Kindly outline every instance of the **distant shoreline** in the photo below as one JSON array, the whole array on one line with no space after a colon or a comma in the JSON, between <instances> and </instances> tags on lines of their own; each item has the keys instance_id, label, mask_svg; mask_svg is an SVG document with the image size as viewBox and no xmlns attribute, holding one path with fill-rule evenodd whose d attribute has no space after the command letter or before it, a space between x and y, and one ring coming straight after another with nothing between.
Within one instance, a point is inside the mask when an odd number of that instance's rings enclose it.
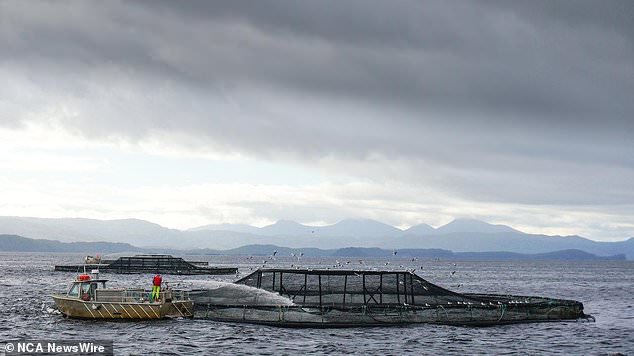
<instances>
[{"instance_id":1,"label":"distant shoreline","mask_svg":"<svg viewBox=\"0 0 634 356\"><path fill-rule=\"evenodd\" d=\"M627 260L625 253L608 256L600 256L577 249L566 249L543 253L526 254L504 251L466 252L456 252L444 249L402 249L394 251L378 248L353 247L334 249L302 248L291 248L273 245L247 245L232 249L223 250L201 249L140 248L126 243L100 242L63 242L55 240L39 239L33 239L16 235L0 235L0 252L64 253L108 254L121 253L163 253L188 255L271 256L274 252L278 256L299 256L303 253L307 257L360 258L418 258L429 259L438 258L454 260L623 260Z\"/></svg>"}]
</instances>

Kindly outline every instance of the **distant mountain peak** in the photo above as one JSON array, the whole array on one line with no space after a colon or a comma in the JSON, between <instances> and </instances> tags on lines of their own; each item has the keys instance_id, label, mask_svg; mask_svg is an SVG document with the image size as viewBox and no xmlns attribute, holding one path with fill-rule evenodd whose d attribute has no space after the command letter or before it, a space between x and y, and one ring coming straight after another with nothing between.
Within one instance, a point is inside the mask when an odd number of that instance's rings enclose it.
<instances>
[{"instance_id":1,"label":"distant mountain peak","mask_svg":"<svg viewBox=\"0 0 634 356\"><path fill-rule=\"evenodd\" d=\"M420 224L414 225L404 231L406 233L404 234L413 235L430 235L436 233L436 229L429 225L422 223L424 224Z\"/></svg>"},{"instance_id":2,"label":"distant mountain peak","mask_svg":"<svg viewBox=\"0 0 634 356\"><path fill-rule=\"evenodd\" d=\"M330 226L341 225L352 225L356 224L360 225L364 224L371 225L392 226L376 220L364 218L348 218L340 221Z\"/></svg>"},{"instance_id":3,"label":"distant mountain peak","mask_svg":"<svg viewBox=\"0 0 634 356\"><path fill-rule=\"evenodd\" d=\"M279 226L306 226L292 220L287 220L281 219L283 220L279 220L273 224L268 226L278 225Z\"/></svg>"},{"instance_id":4,"label":"distant mountain peak","mask_svg":"<svg viewBox=\"0 0 634 356\"><path fill-rule=\"evenodd\" d=\"M442 234L453 233L466 233L470 232L475 233L490 233L513 232L520 232L506 225L497 225L470 218L457 218L445 225L438 228L437 232Z\"/></svg>"}]
</instances>

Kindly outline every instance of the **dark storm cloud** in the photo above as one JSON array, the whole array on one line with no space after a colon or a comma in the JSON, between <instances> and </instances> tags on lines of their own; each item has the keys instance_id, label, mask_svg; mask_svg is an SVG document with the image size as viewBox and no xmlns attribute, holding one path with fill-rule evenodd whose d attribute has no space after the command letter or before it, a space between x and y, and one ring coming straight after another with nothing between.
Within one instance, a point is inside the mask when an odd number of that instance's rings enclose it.
<instances>
[{"instance_id":1,"label":"dark storm cloud","mask_svg":"<svg viewBox=\"0 0 634 356\"><path fill-rule=\"evenodd\" d=\"M627 124L633 107L628 93L634 90L632 60L634 47L634 3L626 1L598 4L594 1L561 2L543 1L517 2L487 2L403 1L396 3L383 1L317 2L294 6L286 1L259 2L255 4L240 1L220 3L192 3L176 8L169 1L166 13L175 11L202 21L243 21L263 31L291 42L296 41L322 40L336 47L337 53L330 65L314 70L299 63L283 67L285 71L268 80L282 80L285 86L308 90L336 91L365 98L371 97L392 102L404 100L412 105L463 108L515 117L518 111L529 113L534 121L546 115L559 115L559 121L573 116L577 121L593 122L600 114Z\"/></svg>"},{"instance_id":2,"label":"dark storm cloud","mask_svg":"<svg viewBox=\"0 0 634 356\"><path fill-rule=\"evenodd\" d=\"M80 108L77 116L57 120L88 135L119 136L137 140L161 130L193 136L193 145L214 145L250 154L276 157L284 153L314 159L333 157L335 161L366 160L376 154L386 162L404 160L409 163L398 179L421 180L471 199L531 203L634 203L633 179L634 87L634 1L559 1L331 1L309 2L278 1L168 2L3 2L0 6L0 68L42 89L42 97L30 100L19 95L19 90L4 89L4 97L15 98L0 102L2 124L36 120L21 111L33 112L38 103L66 102ZM367 173L377 177L389 173L369 168Z\"/></svg>"}]
</instances>

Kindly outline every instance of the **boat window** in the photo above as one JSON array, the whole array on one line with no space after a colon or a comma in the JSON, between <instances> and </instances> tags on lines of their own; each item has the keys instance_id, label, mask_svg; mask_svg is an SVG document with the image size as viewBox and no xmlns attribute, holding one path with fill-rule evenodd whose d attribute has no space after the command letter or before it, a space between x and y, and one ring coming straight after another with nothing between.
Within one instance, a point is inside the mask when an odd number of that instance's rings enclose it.
<instances>
[{"instance_id":1,"label":"boat window","mask_svg":"<svg viewBox=\"0 0 634 356\"><path fill-rule=\"evenodd\" d=\"M73 284L73 285L69 291L67 295L77 297L78 296L79 286L78 284Z\"/></svg>"},{"instance_id":2,"label":"boat window","mask_svg":"<svg viewBox=\"0 0 634 356\"><path fill-rule=\"evenodd\" d=\"M94 293L91 292L91 284L93 283L82 283L81 286L81 299L86 301L90 300L94 297Z\"/></svg>"},{"instance_id":3,"label":"boat window","mask_svg":"<svg viewBox=\"0 0 634 356\"><path fill-rule=\"evenodd\" d=\"M90 290L90 284L88 283L83 283L81 286L82 294L84 293L88 293Z\"/></svg>"}]
</instances>

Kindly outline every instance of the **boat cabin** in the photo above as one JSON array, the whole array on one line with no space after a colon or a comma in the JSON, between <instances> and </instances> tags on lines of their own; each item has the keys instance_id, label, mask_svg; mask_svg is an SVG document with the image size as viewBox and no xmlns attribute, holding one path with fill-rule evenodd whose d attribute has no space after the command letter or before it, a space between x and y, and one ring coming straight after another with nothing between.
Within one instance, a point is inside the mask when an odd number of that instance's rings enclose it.
<instances>
[{"instance_id":1,"label":"boat cabin","mask_svg":"<svg viewBox=\"0 0 634 356\"><path fill-rule=\"evenodd\" d=\"M105 289L107 280L105 279L91 279L87 274L82 274L76 280L72 282L68 290L67 295L68 297L80 299L85 301L96 300L96 292L98 288Z\"/></svg>"}]
</instances>

